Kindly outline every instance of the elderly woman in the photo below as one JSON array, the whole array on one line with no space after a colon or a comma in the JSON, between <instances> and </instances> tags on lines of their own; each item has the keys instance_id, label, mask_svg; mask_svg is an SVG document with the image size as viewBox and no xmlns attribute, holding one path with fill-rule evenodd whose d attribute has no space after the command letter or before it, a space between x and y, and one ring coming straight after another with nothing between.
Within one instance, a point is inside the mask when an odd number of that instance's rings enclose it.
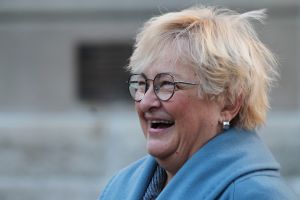
<instances>
[{"instance_id":1,"label":"elderly woman","mask_svg":"<svg viewBox=\"0 0 300 200\"><path fill-rule=\"evenodd\" d=\"M269 151L263 144L254 130L264 123L268 106L268 92L276 74L276 62L272 54L258 38L250 23L252 19L260 21L264 16L264 11L254 11L240 14L227 9L218 9L211 7L196 7L177 12L173 12L149 19L137 37L134 51L128 67L132 74L129 79L129 90L132 97L135 101L135 106L145 138L149 155L124 169L114 176L105 188L100 196L101 200L146 200L154 199L161 200L208 199L296 199L285 184L279 173L279 166Z\"/></svg>"}]
</instances>

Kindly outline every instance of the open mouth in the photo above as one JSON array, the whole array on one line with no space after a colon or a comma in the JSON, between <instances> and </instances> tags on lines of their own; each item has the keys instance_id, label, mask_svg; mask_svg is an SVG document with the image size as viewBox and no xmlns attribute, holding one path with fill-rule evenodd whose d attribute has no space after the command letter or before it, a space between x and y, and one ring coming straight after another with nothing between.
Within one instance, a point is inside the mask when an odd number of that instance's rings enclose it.
<instances>
[{"instance_id":1,"label":"open mouth","mask_svg":"<svg viewBox=\"0 0 300 200\"><path fill-rule=\"evenodd\" d=\"M161 129L168 128L174 125L175 123L174 121L164 120L153 120L155 121L151 121L151 128L156 129Z\"/></svg>"}]
</instances>

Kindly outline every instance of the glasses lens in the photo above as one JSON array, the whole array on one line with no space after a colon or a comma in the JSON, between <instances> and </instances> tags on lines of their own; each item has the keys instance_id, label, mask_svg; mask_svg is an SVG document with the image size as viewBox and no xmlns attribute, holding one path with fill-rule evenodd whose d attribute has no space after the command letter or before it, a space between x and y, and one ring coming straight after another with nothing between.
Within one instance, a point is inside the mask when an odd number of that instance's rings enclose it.
<instances>
[{"instance_id":1,"label":"glasses lens","mask_svg":"<svg viewBox=\"0 0 300 200\"><path fill-rule=\"evenodd\" d=\"M140 101L143 97L145 93L146 87L146 82L145 78L141 75L131 75L129 81L129 91L132 98L136 101Z\"/></svg>"},{"instance_id":2,"label":"glasses lens","mask_svg":"<svg viewBox=\"0 0 300 200\"><path fill-rule=\"evenodd\" d=\"M174 80L172 76L168 74L158 74L155 78L153 84L154 84L155 92L158 98L164 101L168 100L172 97L174 92L175 86Z\"/></svg>"}]
</instances>

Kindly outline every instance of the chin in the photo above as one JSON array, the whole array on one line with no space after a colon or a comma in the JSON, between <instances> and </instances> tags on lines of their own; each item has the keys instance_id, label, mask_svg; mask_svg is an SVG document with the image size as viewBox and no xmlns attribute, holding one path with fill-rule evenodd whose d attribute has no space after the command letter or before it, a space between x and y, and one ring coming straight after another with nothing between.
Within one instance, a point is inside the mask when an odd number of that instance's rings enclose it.
<instances>
[{"instance_id":1,"label":"chin","mask_svg":"<svg viewBox=\"0 0 300 200\"><path fill-rule=\"evenodd\" d=\"M150 139L148 139L147 142L147 149L148 153L154 157L161 159L165 158L171 155L172 155L173 152L176 152L176 150L173 151L168 144L165 143L161 141L154 141Z\"/></svg>"}]
</instances>

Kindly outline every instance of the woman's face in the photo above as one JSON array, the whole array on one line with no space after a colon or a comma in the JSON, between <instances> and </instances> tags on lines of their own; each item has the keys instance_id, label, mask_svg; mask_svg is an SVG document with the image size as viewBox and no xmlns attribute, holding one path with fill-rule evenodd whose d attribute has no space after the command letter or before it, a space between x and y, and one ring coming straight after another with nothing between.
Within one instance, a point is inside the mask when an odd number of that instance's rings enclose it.
<instances>
[{"instance_id":1,"label":"woman's face","mask_svg":"<svg viewBox=\"0 0 300 200\"><path fill-rule=\"evenodd\" d=\"M217 134L218 130L218 122L220 118L221 107L215 102L199 97L197 85L193 86L180 85L170 100L166 101L162 101L157 98L153 90L153 82L149 80L149 88L140 102L136 102L135 105L140 121L142 129L146 138L147 148L149 154L161 160L176 156L184 162L194 153L209 140ZM142 73L144 73L148 79L154 79L155 76L160 73L168 73L174 76L175 81L181 81L198 83L197 76L191 67L185 66L178 63L176 65L172 62L166 61L162 58L153 63L152 65L147 67Z\"/></svg>"}]
</instances>

